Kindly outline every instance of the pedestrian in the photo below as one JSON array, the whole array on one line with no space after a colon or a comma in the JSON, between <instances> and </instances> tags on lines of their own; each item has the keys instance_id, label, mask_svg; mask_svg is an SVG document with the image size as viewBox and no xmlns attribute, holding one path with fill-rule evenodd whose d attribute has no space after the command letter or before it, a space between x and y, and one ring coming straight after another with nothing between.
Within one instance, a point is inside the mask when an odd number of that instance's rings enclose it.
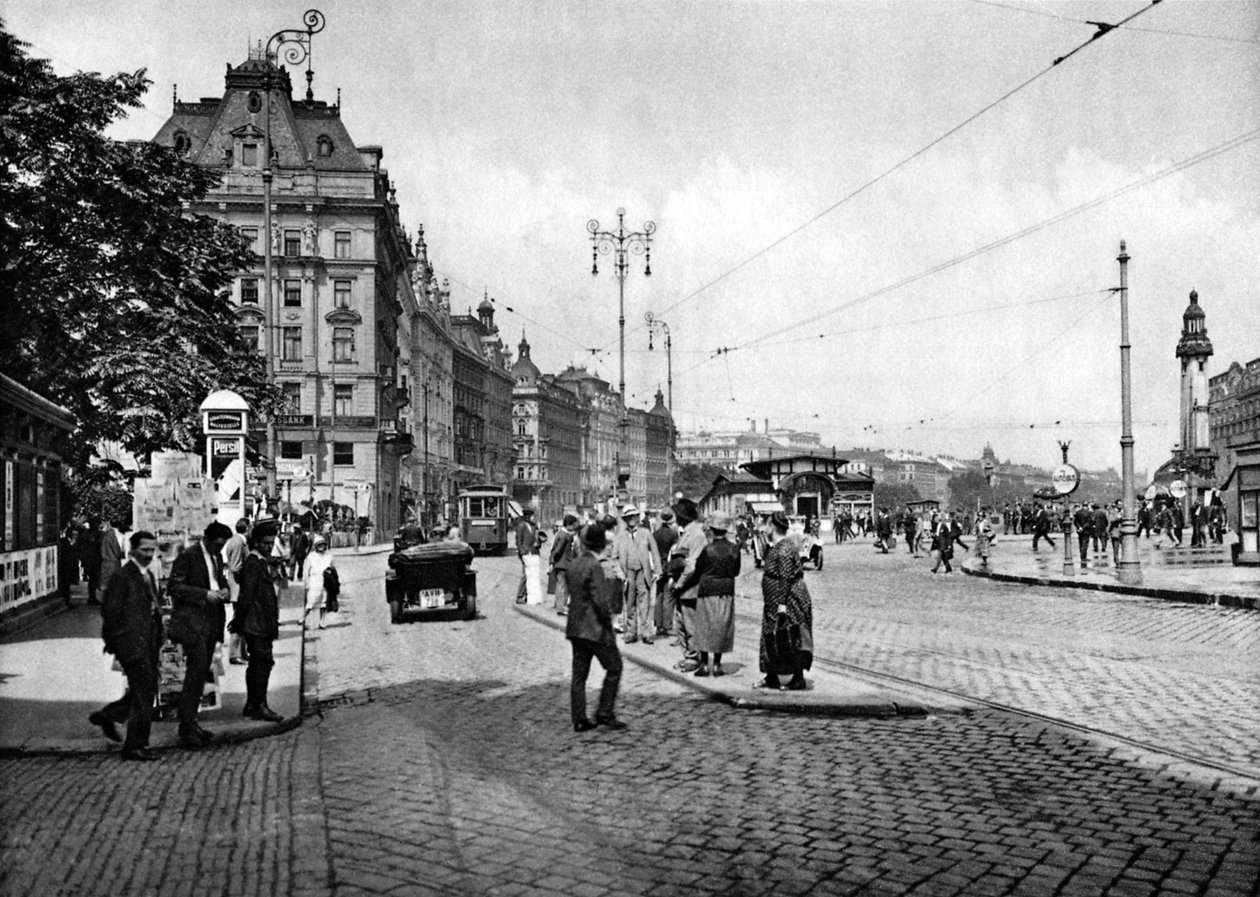
<instances>
[{"instance_id":1,"label":"pedestrian","mask_svg":"<svg viewBox=\"0 0 1260 897\"><path fill-rule=\"evenodd\" d=\"M239 594L239 580L244 560L248 553L247 538L250 527L249 520L242 518L235 523L235 533L224 546L222 553L227 574L230 601L235 607ZM232 632L229 637L229 663L235 665L243 665L247 663L248 651L245 640L240 633Z\"/></svg>"},{"instance_id":2,"label":"pedestrian","mask_svg":"<svg viewBox=\"0 0 1260 897\"><path fill-rule=\"evenodd\" d=\"M298 580L302 577L306 558L311 548L311 539L300 524L296 524L293 529L290 548L292 563L291 580Z\"/></svg>"},{"instance_id":3,"label":"pedestrian","mask_svg":"<svg viewBox=\"0 0 1260 897\"><path fill-rule=\"evenodd\" d=\"M1094 553L1097 561L1105 562L1105 557L1109 539L1108 530L1108 511L1095 501L1092 505L1093 525L1092 529Z\"/></svg>"},{"instance_id":4,"label":"pedestrian","mask_svg":"<svg viewBox=\"0 0 1260 897\"><path fill-rule=\"evenodd\" d=\"M553 595L555 611L560 615L566 615L569 598L567 579L565 572L578 551L578 545L575 535L578 521L576 515L566 513L554 538L549 554L549 592Z\"/></svg>"},{"instance_id":5,"label":"pedestrian","mask_svg":"<svg viewBox=\"0 0 1260 897\"><path fill-rule=\"evenodd\" d=\"M565 571L569 593L569 611L566 623L566 638L570 641L572 652L570 700L572 721L575 732L586 732L600 725L615 730L627 728L616 716L615 707L623 666L613 627L613 611L609 600L612 586L606 581L599 556L608 547L605 528L597 522L587 525L581 532L582 551ZM594 722L587 715L586 685L592 658L599 661L605 672Z\"/></svg>"},{"instance_id":6,"label":"pedestrian","mask_svg":"<svg viewBox=\"0 0 1260 897\"><path fill-rule=\"evenodd\" d=\"M953 547L958 533L955 529L955 523L952 510L940 519L934 533L932 554L934 561L931 572L936 574L943 563L945 574L953 573L951 562L954 552Z\"/></svg>"},{"instance_id":7,"label":"pedestrian","mask_svg":"<svg viewBox=\"0 0 1260 897\"><path fill-rule=\"evenodd\" d=\"M695 629L696 586L686 591L677 587L688 579L695 568L700 554L709 542L702 526L698 519L698 511L694 501L682 497L671 507L682 529L671 553L671 561L678 560L674 567L678 571L672 591L676 609L675 616L675 628L678 633L678 646L682 649L683 658L675 667L682 672L694 672L698 667L698 653L692 642Z\"/></svg>"},{"instance_id":8,"label":"pedestrian","mask_svg":"<svg viewBox=\"0 0 1260 897\"><path fill-rule=\"evenodd\" d=\"M678 531L674 525L674 513L668 509L662 511L660 515L661 524L653 533L659 556L663 562L663 567L657 578L654 611L656 631L657 636L668 636L674 634L674 622L675 606L670 588L670 574L668 563L672 548L679 538Z\"/></svg>"},{"instance_id":9,"label":"pedestrian","mask_svg":"<svg viewBox=\"0 0 1260 897\"><path fill-rule=\"evenodd\" d=\"M230 597L226 569L220 552L233 533L228 527L216 521L207 526L198 545L182 552L173 563L168 588L172 601L169 633L170 639L183 647L185 674L179 705L179 738L181 745L190 750L198 750L211 740L211 734L197 723L197 716L217 645L223 640L226 616L225 607Z\"/></svg>"},{"instance_id":10,"label":"pedestrian","mask_svg":"<svg viewBox=\"0 0 1260 897\"><path fill-rule=\"evenodd\" d=\"M917 520L911 508L907 505L903 514L903 529L909 551L913 557L918 557L917 540Z\"/></svg>"},{"instance_id":11,"label":"pedestrian","mask_svg":"<svg viewBox=\"0 0 1260 897\"><path fill-rule=\"evenodd\" d=\"M1112 551L1113 563L1118 566L1120 558L1121 541L1122 507L1120 500L1107 510L1107 529Z\"/></svg>"},{"instance_id":12,"label":"pedestrian","mask_svg":"<svg viewBox=\"0 0 1260 897\"><path fill-rule=\"evenodd\" d=\"M276 527L272 524L259 523L252 529L247 540L249 551L240 571L239 590L231 631L241 634L247 644L246 699L243 715L252 719L278 723L283 718L268 706L267 697L270 674L274 665L273 645L278 636L279 616L278 597L269 563L277 535Z\"/></svg>"},{"instance_id":13,"label":"pedestrian","mask_svg":"<svg viewBox=\"0 0 1260 897\"><path fill-rule=\"evenodd\" d=\"M995 538L995 532L990 519L989 510L986 506L979 517L976 528L976 552L980 559L982 567L988 569L990 550Z\"/></svg>"},{"instance_id":14,"label":"pedestrian","mask_svg":"<svg viewBox=\"0 0 1260 897\"><path fill-rule=\"evenodd\" d=\"M1091 509L1084 505L1077 505L1072 515L1072 522L1076 529L1079 553L1079 565L1082 570L1087 569L1087 558L1093 535L1094 518Z\"/></svg>"},{"instance_id":15,"label":"pedestrian","mask_svg":"<svg viewBox=\"0 0 1260 897\"><path fill-rule=\"evenodd\" d=\"M326 538L317 535L312 544L312 550L307 554L300 576L305 588L304 619L313 611L318 611L318 629L324 629L326 625L326 616L329 610L330 597L326 584L328 570L335 570L334 560Z\"/></svg>"},{"instance_id":16,"label":"pedestrian","mask_svg":"<svg viewBox=\"0 0 1260 897\"><path fill-rule=\"evenodd\" d=\"M654 643L654 629L652 617L652 586L663 567L656 543L651 534L639 526L641 516L637 507L628 504L623 508L621 516L623 527L614 538L614 555L625 576L624 623L624 640L628 644L641 640L649 645Z\"/></svg>"},{"instance_id":17,"label":"pedestrian","mask_svg":"<svg viewBox=\"0 0 1260 897\"><path fill-rule=\"evenodd\" d=\"M1039 541L1043 539L1050 544L1051 549L1055 549L1055 543L1051 536L1051 523L1050 516L1045 507L1038 503L1033 510L1033 536L1032 551L1037 552Z\"/></svg>"},{"instance_id":18,"label":"pedestrian","mask_svg":"<svg viewBox=\"0 0 1260 897\"><path fill-rule=\"evenodd\" d=\"M102 561L101 549L102 539L102 521L97 516L88 516L86 524L77 542L76 548L87 585L87 605L100 605L100 600L98 594Z\"/></svg>"},{"instance_id":19,"label":"pedestrian","mask_svg":"<svg viewBox=\"0 0 1260 897\"><path fill-rule=\"evenodd\" d=\"M812 601L805 585L803 564L793 540L787 537L790 524L786 514L780 511L770 516L771 542L764 561L762 582L763 614L759 653L759 666L765 678L759 687L780 689L780 676L790 676L787 688L791 690L805 690L807 685L803 672L812 666Z\"/></svg>"},{"instance_id":20,"label":"pedestrian","mask_svg":"<svg viewBox=\"0 0 1260 897\"><path fill-rule=\"evenodd\" d=\"M535 511L533 507L525 507L522 511L522 515L515 529L516 550L521 564L521 575L516 598L516 604L526 604L530 597L530 581L535 581L534 589L538 589L539 559L539 531L534 521Z\"/></svg>"},{"instance_id":21,"label":"pedestrian","mask_svg":"<svg viewBox=\"0 0 1260 897\"><path fill-rule=\"evenodd\" d=\"M694 570L678 587L684 592L695 586L697 594L693 643L697 656L696 676L721 676L725 674L721 664L723 654L733 651L735 627L735 582L741 567L740 550L727 539L732 524L728 514L717 512L710 516L708 527L713 540L701 550Z\"/></svg>"},{"instance_id":22,"label":"pedestrian","mask_svg":"<svg viewBox=\"0 0 1260 897\"><path fill-rule=\"evenodd\" d=\"M116 517L111 520L111 526L103 532L101 540L100 585L102 592L107 590L111 579L126 561L129 555L129 538L127 534L130 529L130 522L122 517Z\"/></svg>"},{"instance_id":23,"label":"pedestrian","mask_svg":"<svg viewBox=\"0 0 1260 897\"><path fill-rule=\"evenodd\" d=\"M160 599L157 581L151 568L157 549L155 535L142 529L128 537L129 557L111 576L102 601L102 635L107 653L113 654L122 667L129 687L123 697L90 714L87 719L113 741L123 741L122 759L134 761L149 761L157 759L148 749L157 684L158 656L163 637ZM116 725L126 722L126 739L120 739Z\"/></svg>"},{"instance_id":24,"label":"pedestrian","mask_svg":"<svg viewBox=\"0 0 1260 897\"><path fill-rule=\"evenodd\" d=\"M1143 499L1137 513L1137 524L1138 526L1137 537L1141 538L1144 531L1147 538L1150 538L1153 525L1153 515L1148 501Z\"/></svg>"},{"instance_id":25,"label":"pedestrian","mask_svg":"<svg viewBox=\"0 0 1260 897\"><path fill-rule=\"evenodd\" d=\"M71 589L79 580L78 548L77 544L79 529L76 524L70 523L62 529L58 541L58 562L57 567L58 591L68 609L72 603Z\"/></svg>"},{"instance_id":26,"label":"pedestrian","mask_svg":"<svg viewBox=\"0 0 1260 897\"><path fill-rule=\"evenodd\" d=\"M876 547L880 549L881 553L889 554L889 542L893 534L893 528L891 518L887 508L881 508L878 513L875 529L877 537Z\"/></svg>"}]
</instances>

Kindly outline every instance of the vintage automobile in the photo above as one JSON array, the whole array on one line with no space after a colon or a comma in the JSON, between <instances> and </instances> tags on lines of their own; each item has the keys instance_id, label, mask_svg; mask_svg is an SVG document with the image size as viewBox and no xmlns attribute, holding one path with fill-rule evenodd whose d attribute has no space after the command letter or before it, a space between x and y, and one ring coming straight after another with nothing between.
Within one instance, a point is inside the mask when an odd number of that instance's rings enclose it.
<instances>
[{"instance_id":1,"label":"vintage automobile","mask_svg":"<svg viewBox=\"0 0 1260 897\"><path fill-rule=\"evenodd\" d=\"M409 613L424 616L455 611L466 620L476 619L476 573L471 568L473 549L463 541L444 541L409 546L394 552L388 557L385 587L391 623L402 623Z\"/></svg>"}]
</instances>

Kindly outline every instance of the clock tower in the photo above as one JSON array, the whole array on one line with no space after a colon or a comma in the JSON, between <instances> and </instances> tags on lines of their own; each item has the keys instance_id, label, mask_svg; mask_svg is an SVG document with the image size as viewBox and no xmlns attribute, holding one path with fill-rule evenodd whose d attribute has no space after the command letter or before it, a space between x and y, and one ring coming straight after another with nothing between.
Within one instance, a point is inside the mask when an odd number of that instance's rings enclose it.
<instances>
[{"instance_id":1,"label":"clock tower","mask_svg":"<svg viewBox=\"0 0 1260 897\"><path fill-rule=\"evenodd\" d=\"M1187 456L1209 449L1208 380L1206 369L1207 360L1214 352L1206 330L1204 312L1198 303L1198 293L1192 290L1189 295L1190 303L1183 315L1183 330L1175 352L1181 363L1180 396L1180 450Z\"/></svg>"}]
</instances>

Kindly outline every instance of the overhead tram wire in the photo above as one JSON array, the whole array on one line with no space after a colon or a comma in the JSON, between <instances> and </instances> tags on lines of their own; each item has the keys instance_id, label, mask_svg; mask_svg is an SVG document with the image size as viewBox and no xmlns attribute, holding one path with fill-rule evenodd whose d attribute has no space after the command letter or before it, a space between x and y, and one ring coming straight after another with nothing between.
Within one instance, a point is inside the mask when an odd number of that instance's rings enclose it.
<instances>
[{"instance_id":1,"label":"overhead tram wire","mask_svg":"<svg viewBox=\"0 0 1260 897\"><path fill-rule=\"evenodd\" d=\"M1136 180L1035 224L942 262L895 282L868 292L821 313L816 313L735 347L722 347L712 352L710 359L729 352L744 350L760 345L776 337L853 307L1004 246L1122 196L1242 146L1260 137L1260 127L1238 135L1212 147L1173 163L1165 168Z\"/></svg>"},{"instance_id":2,"label":"overhead tram wire","mask_svg":"<svg viewBox=\"0 0 1260 897\"><path fill-rule=\"evenodd\" d=\"M878 175L864 183L803 223L710 281L666 307L661 314L666 314L699 295L750 264L897 171L1049 73L1056 67L1107 33L1143 14L1162 0L1152 0L1149 4L1123 19L1115 25L1100 29L1096 34L1027 79L1003 94Z\"/></svg>"},{"instance_id":3,"label":"overhead tram wire","mask_svg":"<svg viewBox=\"0 0 1260 897\"><path fill-rule=\"evenodd\" d=\"M1166 29L1147 28L1138 26L1125 27L1126 32L1152 34L1250 44L1260 44L1258 39L1205 34ZM1055 13L988 0L970 0L976 4L1059 20L1061 23L1072 25L1097 25L1093 21L1063 16Z\"/></svg>"}]
</instances>

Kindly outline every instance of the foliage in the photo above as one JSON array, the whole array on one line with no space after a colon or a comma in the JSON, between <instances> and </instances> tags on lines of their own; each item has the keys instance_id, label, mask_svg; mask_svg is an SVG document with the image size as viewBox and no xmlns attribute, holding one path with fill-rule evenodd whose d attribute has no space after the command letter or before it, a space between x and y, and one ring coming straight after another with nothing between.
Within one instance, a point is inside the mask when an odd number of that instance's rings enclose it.
<instances>
[{"instance_id":1,"label":"foliage","mask_svg":"<svg viewBox=\"0 0 1260 897\"><path fill-rule=\"evenodd\" d=\"M682 464L675 467L674 474L674 487L676 492L681 492L683 496L698 501L709 492L715 479L722 474L730 474L729 470L719 465L706 463L698 464Z\"/></svg>"},{"instance_id":2,"label":"foliage","mask_svg":"<svg viewBox=\"0 0 1260 897\"><path fill-rule=\"evenodd\" d=\"M991 488L983 473L973 470L966 470L951 477L947 484L950 498L950 507L975 511L977 505L1000 508L1006 503L1013 503L1018 500L1027 501L1029 496L1028 490L1024 488L1022 480L997 476Z\"/></svg>"},{"instance_id":3,"label":"foliage","mask_svg":"<svg viewBox=\"0 0 1260 897\"><path fill-rule=\"evenodd\" d=\"M96 477L71 475L66 482L73 501L72 516L84 518L94 516L106 521L121 519L131 520L133 511L133 497L131 491L119 482L100 482Z\"/></svg>"},{"instance_id":4,"label":"foliage","mask_svg":"<svg viewBox=\"0 0 1260 897\"><path fill-rule=\"evenodd\" d=\"M217 184L220 174L186 161L171 150L148 142L111 140L103 130L140 103L148 84L143 71L106 76L88 73L57 77L46 60L28 57L26 46L0 26L0 107L3 162L0 177L0 306L6 310L0 336L0 370L71 410L79 423L68 461L75 466L88 463L99 440L113 440L139 455L166 448L192 449L199 427L198 405L210 390L233 388L263 415L278 412L283 399L278 389L266 385L263 359L248 349L236 327L227 291L235 272L250 266L253 258L236 228L187 210Z\"/></svg>"},{"instance_id":5,"label":"foliage","mask_svg":"<svg viewBox=\"0 0 1260 897\"><path fill-rule=\"evenodd\" d=\"M877 482L874 486L874 504L876 508L883 508L896 509L903 508L908 502L921 500L922 496L913 484L898 482Z\"/></svg>"}]
</instances>

